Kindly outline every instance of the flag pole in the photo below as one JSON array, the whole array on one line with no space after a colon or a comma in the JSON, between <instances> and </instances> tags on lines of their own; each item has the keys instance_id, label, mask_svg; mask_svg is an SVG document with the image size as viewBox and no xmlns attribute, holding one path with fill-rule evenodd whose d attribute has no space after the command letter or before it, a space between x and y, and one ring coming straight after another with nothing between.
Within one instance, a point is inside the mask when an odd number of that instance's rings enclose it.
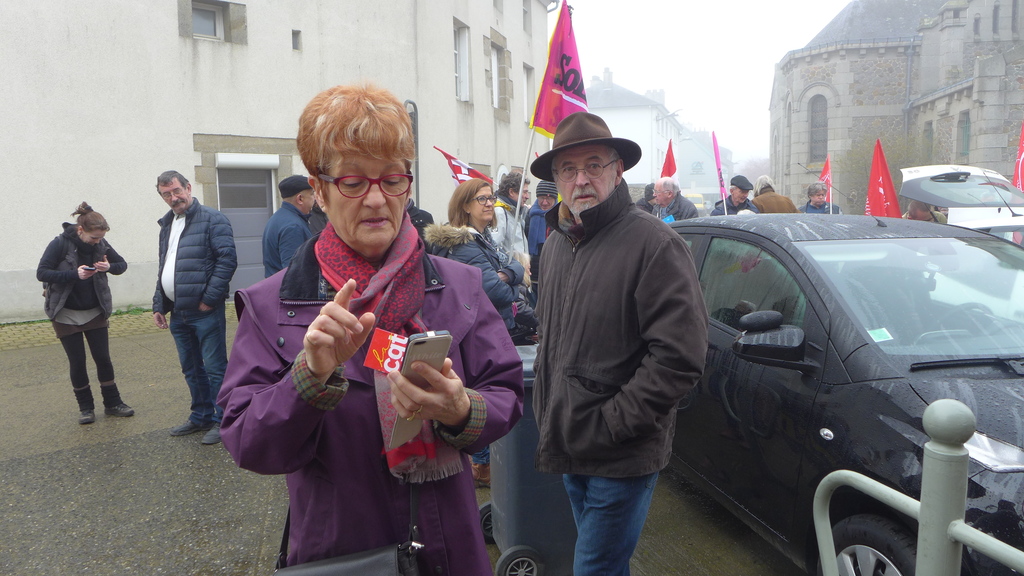
<instances>
[{"instance_id":1,"label":"flag pole","mask_svg":"<svg viewBox=\"0 0 1024 576\"><path fill-rule=\"evenodd\" d=\"M522 201L523 197L523 191L529 167L529 158L533 148L533 130L529 130L528 145L526 155L526 159L523 165L523 174L521 178L519 192L517 197L515 215L515 221L518 226L520 222Z\"/></svg>"}]
</instances>

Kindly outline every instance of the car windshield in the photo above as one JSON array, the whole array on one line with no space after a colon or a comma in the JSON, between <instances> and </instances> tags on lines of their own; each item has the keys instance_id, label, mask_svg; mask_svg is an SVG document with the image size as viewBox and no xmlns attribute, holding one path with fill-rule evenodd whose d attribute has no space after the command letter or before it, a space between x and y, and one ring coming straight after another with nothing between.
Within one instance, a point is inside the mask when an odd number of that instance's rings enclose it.
<instances>
[{"instance_id":1,"label":"car windshield","mask_svg":"<svg viewBox=\"0 0 1024 576\"><path fill-rule=\"evenodd\" d=\"M1005 181L965 172L949 172L928 177L911 178L905 179L900 191L900 195L932 205L951 208L974 207L999 207L1010 206L1016 208L1024 207L1024 193Z\"/></svg>"},{"instance_id":2,"label":"car windshield","mask_svg":"<svg viewBox=\"0 0 1024 576\"><path fill-rule=\"evenodd\" d=\"M1024 356L1024 248L994 238L898 238L885 239L801 242L798 248L812 258L869 337L889 354L925 356Z\"/></svg>"}]
</instances>

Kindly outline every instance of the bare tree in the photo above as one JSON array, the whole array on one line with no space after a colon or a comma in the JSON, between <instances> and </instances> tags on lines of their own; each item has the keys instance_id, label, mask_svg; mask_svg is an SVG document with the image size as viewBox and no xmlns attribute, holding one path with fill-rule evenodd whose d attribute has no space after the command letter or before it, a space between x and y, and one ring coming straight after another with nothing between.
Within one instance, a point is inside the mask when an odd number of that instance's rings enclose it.
<instances>
[{"instance_id":1,"label":"bare tree","mask_svg":"<svg viewBox=\"0 0 1024 576\"><path fill-rule=\"evenodd\" d=\"M737 173L747 176L751 181L755 180L758 176L764 175L768 175L777 180L777 175L772 175L770 171L771 167L770 158L751 158L744 161L740 166Z\"/></svg>"},{"instance_id":2,"label":"bare tree","mask_svg":"<svg viewBox=\"0 0 1024 576\"><path fill-rule=\"evenodd\" d=\"M871 136L863 136L854 141L850 149L834 158L832 167L834 189L840 190L845 197L850 214L863 214L866 198L866 194L874 153L875 140L880 139L893 182L897 193L902 185L901 168L916 166L926 163L927 155L923 145L915 135L897 135L878 138ZM901 212L905 212L905 204L910 202L901 198Z\"/></svg>"}]
</instances>

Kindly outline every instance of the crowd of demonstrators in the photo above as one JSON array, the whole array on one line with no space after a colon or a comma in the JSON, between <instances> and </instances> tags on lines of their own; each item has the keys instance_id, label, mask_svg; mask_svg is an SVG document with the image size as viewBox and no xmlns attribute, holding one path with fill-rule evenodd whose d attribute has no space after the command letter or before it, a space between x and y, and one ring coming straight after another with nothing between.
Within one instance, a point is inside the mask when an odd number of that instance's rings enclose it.
<instances>
[{"instance_id":1,"label":"crowd of demonstrators","mask_svg":"<svg viewBox=\"0 0 1024 576\"><path fill-rule=\"evenodd\" d=\"M828 185L823 182L814 182L808 186L806 192L808 199L807 203L799 208L799 211L810 214L842 214L840 207L826 201L828 189Z\"/></svg>"},{"instance_id":2,"label":"crowd of demonstrators","mask_svg":"<svg viewBox=\"0 0 1024 576\"><path fill-rule=\"evenodd\" d=\"M656 181L653 188L654 195L651 214L666 222L678 221L698 217L698 211L695 205L688 199L682 196L679 185L673 178L663 177Z\"/></svg>"},{"instance_id":3,"label":"crowd of demonstrators","mask_svg":"<svg viewBox=\"0 0 1024 576\"><path fill-rule=\"evenodd\" d=\"M515 252L528 254L528 250L523 221L529 209L529 199L528 178L520 193L520 187L523 183L522 174L513 172L504 176L499 182L496 192L496 199L494 221L494 242L500 249L510 255ZM517 220L517 203L519 205Z\"/></svg>"},{"instance_id":4,"label":"crowd of demonstrators","mask_svg":"<svg viewBox=\"0 0 1024 576\"><path fill-rule=\"evenodd\" d=\"M205 431L201 442L208 445L220 443L221 409L215 402L223 380L227 363L225 301L229 292L229 285L237 266L237 257L231 224L223 213L201 204L192 194L191 184L182 174L172 170L159 175L156 186L159 195L171 209L160 219L158 274L153 301L154 324L161 329L169 329L175 342L182 371L191 395L191 413L185 423L170 430L171 436L182 436Z\"/></svg>"},{"instance_id":5,"label":"crowd of demonstrators","mask_svg":"<svg viewBox=\"0 0 1024 576\"><path fill-rule=\"evenodd\" d=\"M711 216L724 215L734 215L746 210L753 213L759 213L758 209L748 198L749 194L753 187L749 180L743 175L737 175L730 180L729 196L723 200L718 201L710 214Z\"/></svg>"},{"instance_id":6,"label":"crowd of demonstrators","mask_svg":"<svg viewBox=\"0 0 1024 576\"><path fill-rule=\"evenodd\" d=\"M433 254L475 267L480 271L482 288L490 302L500 315L507 330L511 336L517 327L514 305L520 294L519 287L525 278L525 268L521 263L495 245L490 233L495 227L495 213L502 209L495 207L496 198L490 185L482 179L474 178L461 183L455 190L449 202L447 224L428 226L425 231L425 238ZM472 455L473 477L478 486L490 486L490 455L488 447Z\"/></svg>"},{"instance_id":7,"label":"crowd of demonstrators","mask_svg":"<svg viewBox=\"0 0 1024 576\"><path fill-rule=\"evenodd\" d=\"M628 575L629 563L647 515L657 476L670 460L677 403L690 391L702 374L707 346L707 315L691 254L684 240L663 222L635 207L622 174L640 161L640 146L629 140L614 137L601 117L582 112L565 117L556 128L552 148L530 164L533 176L556 183L563 201L546 215L552 232L544 246L540 276L544 285L537 309L540 324L533 403L540 435L535 460L538 471L562 475L577 526L574 575Z\"/></svg>"},{"instance_id":8,"label":"crowd of demonstrators","mask_svg":"<svg viewBox=\"0 0 1024 576\"><path fill-rule=\"evenodd\" d=\"M907 212L903 214L903 218L913 220L934 222L943 224L947 224L947 216L934 207L917 200L912 200L909 205Z\"/></svg>"},{"instance_id":9,"label":"crowd of demonstrators","mask_svg":"<svg viewBox=\"0 0 1024 576\"><path fill-rule=\"evenodd\" d=\"M49 243L38 264L36 278L44 284L44 310L68 358L71 384L79 409L78 424L89 424L95 422L95 405L86 363L85 340L96 367L105 414L109 416L129 417L134 415L134 410L122 401L115 379L115 374L109 351L108 319L113 309L108 274L119 275L127 270L127 263L104 238L110 227L105 218L83 201L71 215L76 218L75 223L63 223L63 232Z\"/></svg>"},{"instance_id":10,"label":"crowd of demonstrators","mask_svg":"<svg viewBox=\"0 0 1024 576\"><path fill-rule=\"evenodd\" d=\"M760 213L799 213L799 211L790 198L781 195L776 192L774 188L774 183L770 177L766 175L759 176L753 185L754 197L751 201Z\"/></svg>"},{"instance_id":11,"label":"crowd of demonstrators","mask_svg":"<svg viewBox=\"0 0 1024 576\"><path fill-rule=\"evenodd\" d=\"M530 277L533 284L532 290L535 297L539 297L539 274L541 251L551 230L545 220L547 212L558 203L558 193L555 183L547 181L540 181L537 186L535 204L529 209L527 224L527 236L530 264Z\"/></svg>"},{"instance_id":12,"label":"crowd of demonstrators","mask_svg":"<svg viewBox=\"0 0 1024 576\"><path fill-rule=\"evenodd\" d=\"M219 403L225 409L222 431L225 446L240 467L265 474L287 474L290 513L287 564L294 565L373 549L407 541L411 502L418 502L418 568L426 575L474 575L490 573L491 566L483 538L468 456L507 433L522 415L523 367L501 318L485 294L478 269L428 254L406 212L415 146L411 121L402 103L389 92L366 86L337 86L315 96L301 113L296 146L314 182L315 193L331 224L299 249L286 271L235 293L239 324ZM429 384L421 389L397 371L385 373L372 367L375 354L369 354L370 335L378 328L402 338L426 331L448 330L454 340L440 372L420 361L411 365ZM389 449L393 424L398 418L422 422L419 435L398 448Z\"/></svg>"},{"instance_id":13,"label":"crowd of demonstrators","mask_svg":"<svg viewBox=\"0 0 1024 576\"><path fill-rule=\"evenodd\" d=\"M312 236L308 221L314 205L313 192L307 177L299 175L293 175L282 180L278 186L282 201L281 207L268 220L262 235L262 248L265 277L271 276L287 266L298 247Z\"/></svg>"}]
</instances>

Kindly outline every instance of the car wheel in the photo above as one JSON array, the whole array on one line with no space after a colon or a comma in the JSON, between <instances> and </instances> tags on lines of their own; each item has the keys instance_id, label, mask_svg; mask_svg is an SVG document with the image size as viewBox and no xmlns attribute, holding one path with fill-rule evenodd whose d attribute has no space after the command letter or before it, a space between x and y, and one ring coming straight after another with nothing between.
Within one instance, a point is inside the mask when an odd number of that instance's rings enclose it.
<instances>
[{"instance_id":1,"label":"car wheel","mask_svg":"<svg viewBox=\"0 0 1024 576\"><path fill-rule=\"evenodd\" d=\"M501 554L496 564L495 571L495 576L542 576L544 572L544 567L539 553L531 547L519 545L511 547Z\"/></svg>"},{"instance_id":2,"label":"car wheel","mask_svg":"<svg viewBox=\"0 0 1024 576\"><path fill-rule=\"evenodd\" d=\"M481 527L486 544L494 544L492 516L492 506L490 501L489 501L479 505L480 519Z\"/></svg>"},{"instance_id":3,"label":"car wheel","mask_svg":"<svg viewBox=\"0 0 1024 576\"><path fill-rule=\"evenodd\" d=\"M856 515L840 521L832 530L836 548L836 557L840 576L914 576L916 561L916 535L903 525L883 517L874 515ZM823 574L819 565L818 574Z\"/></svg>"}]
</instances>

